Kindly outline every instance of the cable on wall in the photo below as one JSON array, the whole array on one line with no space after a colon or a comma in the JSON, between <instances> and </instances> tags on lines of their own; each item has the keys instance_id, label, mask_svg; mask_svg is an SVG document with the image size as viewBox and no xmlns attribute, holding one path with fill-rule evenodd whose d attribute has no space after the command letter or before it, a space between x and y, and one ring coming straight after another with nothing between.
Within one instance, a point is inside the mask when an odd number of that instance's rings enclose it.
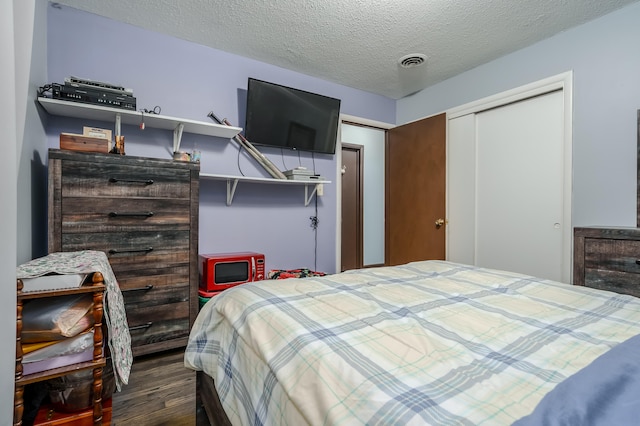
<instances>
[{"instance_id":1,"label":"cable on wall","mask_svg":"<svg viewBox=\"0 0 640 426\"><path fill-rule=\"evenodd\" d=\"M318 231L317 229L319 224L318 213L318 200L317 195L314 198L315 204L314 202L315 210L314 215L309 218L311 222L309 226L313 229L314 235L314 271L318 270L317 269L318 245ZM284 150L285 149L281 148L281 157L283 166L286 171L289 168L286 165L284 155ZM315 158L314 152L311 152L312 161L313 167L313 172L315 175L316 171ZM299 165L302 166L301 161L300 150L296 150L297 152Z\"/></svg>"},{"instance_id":2,"label":"cable on wall","mask_svg":"<svg viewBox=\"0 0 640 426\"><path fill-rule=\"evenodd\" d=\"M314 152L312 150L311 154L312 158L313 171L314 175L316 173L315 158Z\"/></svg>"},{"instance_id":3,"label":"cable on wall","mask_svg":"<svg viewBox=\"0 0 640 426\"><path fill-rule=\"evenodd\" d=\"M289 170L289 169L286 165L284 157L284 149L282 148L280 148L281 152L281 157L284 169L285 170Z\"/></svg>"},{"instance_id":4,"label":"cable on wall","mask_svg":"<svg viewBox=\"0 0 640 426\"><path fill-rule=\"evenodd\" d=\"M310 225L314 232L314 271L317 271L317 265L318 235L318 231L317 229L319 224L318 215L318 201L316 195L315 200L315 216L310 216L311 224Z\"/></svg>"}]
</instances>

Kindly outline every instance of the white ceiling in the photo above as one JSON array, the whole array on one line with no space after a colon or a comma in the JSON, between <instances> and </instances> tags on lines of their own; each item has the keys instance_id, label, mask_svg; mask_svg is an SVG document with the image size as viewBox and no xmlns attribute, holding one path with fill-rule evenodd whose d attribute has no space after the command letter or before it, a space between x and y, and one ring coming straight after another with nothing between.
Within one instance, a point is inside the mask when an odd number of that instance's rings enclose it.
<instances>
[{"instance_id":1,"label":"white ceiling","mask_svg":"<svg viewBox=\"0 0 640 426\"><path fill-rule=\"evenodd\" d=\"M601 16L638 0L286 0L63 0L58 3L246 57L354 88L398 99L499 57ZM422 66L403 68L398 65L399 57L415 53L425 54L428 58Z\"/></svg>"}]
</instances>

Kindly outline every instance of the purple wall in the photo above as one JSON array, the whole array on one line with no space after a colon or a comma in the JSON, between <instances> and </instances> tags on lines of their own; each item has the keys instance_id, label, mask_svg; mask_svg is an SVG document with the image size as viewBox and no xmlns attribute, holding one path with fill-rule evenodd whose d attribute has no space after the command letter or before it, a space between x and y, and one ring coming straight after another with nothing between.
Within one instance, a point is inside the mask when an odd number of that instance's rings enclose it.
<instances>
[{"instance_id":1,"label":"purple wall","mask_svg":"<svg viewBox=\"0 0 640 426\"><path fill-rule=\"evenodd\" d=\"M395 101L387 98L343 86L161 34L145 30L63 6L63 8L48 8L48 83L63 83L65 77L74 76L119 84L133 89L138 109L152 109L159 104L163 115L206 121L210 110L239 127L243 126L247 78L252 77L341 99L341 113L391 123L395 122ZM312 169L333 182L324 186L324 195L317 200L317 215L319 222L316 239L310 224L310 217L315 215L315 201L304 207L304 186L239 183L232 206L226 206L226 187L224 182L202 179L200 199L200 252L253 251L266 253L266 269L287 269L303 267L329 272L335 272L336 186L337 156L290 152L272 148L261 148L262 152L283 171L301 165ZM184 134L181 148L188 151L195 146L202 151L201 170L207 173L240 175L239 166L246 176L268 177L265 171L244 153L239 156L236 143L224 139ZM142 131L133 126L122 126L127 155L163 158L171 158L172 132L150 129ZM113 129L113 123L95 122L50 116L47 131L49 148L59 148L59 132L81 133L83 124Z\"/></svg>"}]
</instances>

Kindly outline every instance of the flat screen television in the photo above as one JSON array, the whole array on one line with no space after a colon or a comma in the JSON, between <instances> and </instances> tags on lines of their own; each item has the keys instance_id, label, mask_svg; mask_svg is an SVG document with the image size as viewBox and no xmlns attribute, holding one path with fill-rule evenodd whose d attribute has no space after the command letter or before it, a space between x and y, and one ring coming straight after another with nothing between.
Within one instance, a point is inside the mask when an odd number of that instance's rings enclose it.
<instances>
[{"instance_id":1,"label":"flat screen television","mask_svg":"<svg viewBox=\"0 0 640 426\"><path fill-rule=\"evenodd\" d=\"M246 138L254 145L272 146L334 155L335 151L341 100L260 80L249 78L248 83L246 117L244 132Z\"/></svg>"}]
</instances>

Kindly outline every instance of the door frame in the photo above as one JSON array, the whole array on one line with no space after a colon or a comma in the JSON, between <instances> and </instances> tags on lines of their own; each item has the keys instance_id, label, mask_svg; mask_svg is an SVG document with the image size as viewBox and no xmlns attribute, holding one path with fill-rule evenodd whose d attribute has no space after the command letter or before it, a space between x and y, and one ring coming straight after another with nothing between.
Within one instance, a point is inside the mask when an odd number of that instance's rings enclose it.
<instances>
[{"instance_id":1,"label":"door frame","mask_svg":"<svg viewBox=\"0 0 640 426\"><path fill-rule=\"evenodd\" d=\"M342 134L341 127L343 123L373 128L385 131L385 150L387 142L386 131L397 126L397 125L345 114L340 114L340 125L338 129L336 145L336 152L341 154L336 156L336 169L335 182L341 182L342 156L341 157L342 145ZM341 260L341 248L342 242L341 233L342 195L341 185L336 184L336 234L335 261L337 273L342 269Z\"/></svg>"},{"instance_id":2,"label":"door frame","mask_svg":"<svg viewBox=\"0 0 640 426\"><path fill-rule=\"evenodd\" d=\"M447 110L447 174L450 170L449 163L449 120L466 115L478 113L490 109L506 105L555 91L561 90L563 94L564 109L563 156L563 209L562 218L563 222L562 251L562 281L570 284L572 269L572 247L573 243L572 232L572 127L572 101L573 97L572 88L573 74L571 70L563 73L481 99ZM447 219L449 216L449 177L447 177L446 198ZM446 257L449 258L449 227L447 227L446 240Z\"/></svg>"},{"instance_id":3,"label":"door frame","mask_svg":"<svg viewBox=\"0 0 640 426\"><path fill-rule=\"evenodd\" d=\"M350 143L341 143L341 161L344 154L345 149L355 152L358 158L357 178L358 182L356 206L357 225L356 234L356 268L362 268L364 263L364 240L363 236L364 232L364 224L363 207L364 199L363 195L364 187L364 146ZM341 218L345 215L341 206ZM341 263L340 268L341 272L343 268ZM341 193L341 203L342 201L342 191ZM342 243L341 245L341 252L342 250ZM342 184L340 186L342 189Z\"/></svg>"}]
</instances>

